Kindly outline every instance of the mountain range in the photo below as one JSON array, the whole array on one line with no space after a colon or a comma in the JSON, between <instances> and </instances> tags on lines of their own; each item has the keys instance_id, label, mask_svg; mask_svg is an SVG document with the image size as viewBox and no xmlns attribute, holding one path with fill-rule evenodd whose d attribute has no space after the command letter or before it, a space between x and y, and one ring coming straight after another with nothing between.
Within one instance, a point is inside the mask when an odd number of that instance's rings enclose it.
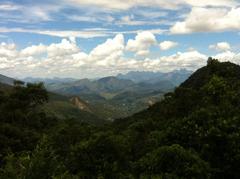
<instances>
[{"instance_id":1,"label":"mountain range","mask_svg":"<svg viewBox=\"0 0 240 179\"><path fill-rule=\"evenodd\" d=\"M71 79L70 81L61 82L61 80L56 81L52 80L47 79L45 84L47 89L52 92L60 94L71 97L77 96L89 104L94 109L94 112L103 118L111 120L128 116L133 114L146 108L160 100L166 92L172 91L175 87L185 80L191 75L192 71L182 70L179 70L167 73L155 72L130 72L126 74L120 74L116 76L111 76L98 79L85 79L75 80Z\"/></svg>"},{"instance_id":2,"label":"mountain range","mask_svg":"<svg viewBox=\"0 0 240 179\"><path fill-rule=\"evenodd\" d=\"M15 79L5 76L0 74L0 83L7 85L13 85L15 80Z\"/></svg>"},{"instance_id":3,"label":"mountain range","mask_svg":"<svg viewBox=\"0 0 240 179\"><path fill-rule=\"evenodd\" d=\"M33 78L31 77L22 79L22 81L33 83L36 82L44 82L45 86L50 93L50 100L45 109L47 109L49 114L67 117L74 117L83 116L82 112L89 114L87 118L93 114L102 119L112 120L129 116L135 113L145 109L161 100L164 94L173 90L177 85L185 80L193 72L185 70L179 70L167 73L155 72L130 72L126 74L120 74L116 76L111 76L98 79L81 79L79 80L71 78ZM0 83L8 85L13 85L14 79L1 75L0 78ZM70 116L68 111L72 111Z\"/></svg>"},{"instance_id":4,"label":"mountain range","mask_svg":"<svg viewBox=\"0 0 240 179\"><path fill-rule=\"evenodd\" d=\"M107 122L99 118L98 110L103 111L103 104L97 108L77 96L65 96L46 91L41 84L32 84L12 87L14 90L8 94L0 93L0 121L1 167L0 178L50 178L54 176L62 178L100 178L138 178L194 178L198 179L207 178L217 179L222 178L240 178L239 166L240 146L240 66L229 62L220 63L217 59L209 59L207 66L201 68L195 72L186 80L173 90L164 94L162 99L146 109L125 118L116 119L112 122ZM116 79L110 78L100 79L100 83L109 84L100 90L110 92L115 92L122 89L122 85L111 85L112 88L105 88ZM120 101L129 99L124 96L135 96L129 91L113 97ZM42 103L48 93L50 99L48 104ZM72 109L78 109L78 116ZM42 112L40 107L47 110ZM35 108L32 104L38 104ZM71 109L67 107L72 105Z\"/></svg>"},{"instance_id":5,"label":"mountain range","mask_svg":"<svg viewBox=\"0 0 240 179\"><path fill-rule=\"evenodd\" d=\"M178 86L180 84L190 76L193 72L185 69L182 69L178 70L173 70L175 71L165 73L161 72L142 71L133 71L129 72L126 74L119 74L118 73L117 78L122 79L128 79L133 81L137 83L143 82L148 83L155 83L159 81L167 81L171 82L174 86Z\"/></svg>"}]
</instances>

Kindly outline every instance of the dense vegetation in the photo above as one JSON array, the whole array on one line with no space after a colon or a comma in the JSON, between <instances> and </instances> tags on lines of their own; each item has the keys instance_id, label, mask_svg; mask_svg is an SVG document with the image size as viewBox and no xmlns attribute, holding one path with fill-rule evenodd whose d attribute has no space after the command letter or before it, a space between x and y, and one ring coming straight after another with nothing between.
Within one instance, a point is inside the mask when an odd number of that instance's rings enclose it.
<instances>
[{"instance_id":1,"label":"dense vegetation","mask_svg":"<svg viewBox=\"0 0 240 179\"><path fill-rule=\"evenodd\" d=\"M210 178L240 178L240 86L240 66L228 62L222 63L210 58L207 66L200 69L172 93L166 94L163 100L146 110L128 118L116 120L114 123L96 127L89 124L81 123L77 120L67 120L49 119L37 107L47 100L46 92L41 84L23 86L16 85L13 91L9 93L1 93L0 101L1 121L0 135L1 149L1 163L0 178L14 179L19 178L33 179L56 178L162 178L197 178L201 179Z\"/></svg>"}]
</instances>

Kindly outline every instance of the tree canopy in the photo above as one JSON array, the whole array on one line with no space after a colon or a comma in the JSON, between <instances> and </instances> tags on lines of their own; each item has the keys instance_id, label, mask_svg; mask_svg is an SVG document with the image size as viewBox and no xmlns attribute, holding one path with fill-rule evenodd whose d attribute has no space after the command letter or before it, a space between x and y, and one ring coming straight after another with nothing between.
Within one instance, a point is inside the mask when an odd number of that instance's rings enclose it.
<instances>
[{"instance_id":1,"label":"tree canopy","mask_svg":"<svg viewBox=\"0 0 240 179\"><path fill-rule=\"evenodd\" d=\"M119 119L110 124L102 126L95 126L80 122L74 119L62 120L48 118L39 107L48 100L47 93L42 84L16 84L11 91L0 93L0 123L1 163L0 178L32 178L36 179L61 178L172 178L193 178L197 179L214 178L240 178L240 97L240 66L227 62L221 63L213 59L209 59L208 65L198 70L172 93L166 94L163 100L146 110L125 119Z\"/></svg>"}]
</instances>

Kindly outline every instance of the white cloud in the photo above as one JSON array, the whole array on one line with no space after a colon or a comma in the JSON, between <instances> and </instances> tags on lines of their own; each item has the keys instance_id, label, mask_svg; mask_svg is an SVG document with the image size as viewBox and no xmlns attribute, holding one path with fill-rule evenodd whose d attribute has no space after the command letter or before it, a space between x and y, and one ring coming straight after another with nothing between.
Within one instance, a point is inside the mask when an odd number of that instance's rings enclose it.
<instances>
[{"instance_id":1,"label":"white cloud","mask_svg":"<svg viewBox=\"0 0 240 179\"><path fill-rule=\"evenodd\" d=\"M200 0L185 0L185 3L190 5L193 6L204 7L211 6L215 6L220 7L218 6L229 7L236 7L239 3L237 1L233 0L206 0L208 1Z\"/></svg>"},{"instance_id":2,"label":"white cloud","mask_svg":"<svg viewBox=\"0 0 240 179\"><path fill-rule=\"evenodd\" d=\"M112 0L110 3L109 0L103 0L99 1L93 0L64 0L66 4L79 5L81 6L100 7L104 9L111 10L127 10L138 6L143 7L147 7L152 6L152 7L156 6L167 9L177 9L179 4L183 4L182 0L173 1L163 0L157 0L159 1L153 0L130 0L132 1L126 0Z\"/></svg>"},{"instance_id":3,"label":"white cloud","mask_svg":"<svg viewBox=\"0 0 240 179\"><path fill-rule=\"evenodd\" d=\"M162 34L167 32L167 30L156 28L157 29L140 30L142 29L137 30L117 31L111 31L110 29L100 28L90 28L77 31L57 30L52 30L34 29L14 28L12 28L0 27L0 33L10 33L14 32L18 33L22 33L37 34L50 36L57 37L66 38L70 37L81 38L86 38L86 39L90 38L103 37L107 37L118 34L132 34L141 33L145 31L147 31L153 34L158 34L156 35Z\"/></svg>"},{"instance_id":4,"label":"white cloud","mask_svg":"<svg viewBox=\"0 0 240 179\"><path fill-rule=\"evenodd\" d=\"M187 52L183 52L185 53L179 52L176 54L169 56L165 56L160 58L161 66L163 66L166 70L167 71L181 68L185 68L189 70L194 70L205 65L206 63L207 56L197 51L191 51Z\"/></svg>"},{"instance_id":5,"label":"white cloud","mask_svg":"<svg viewBox=\"0 0 240 179\"><path fill-rule=\"evenodd\" d=\"M112 65L116 64L116 61L120 59L119 58L123 56L124 50L124 37L122 34L118 34L115 38L111 39L109 39L104 43L99 45L90 52L89 59L90 61L94 61L97 65L105 66Z\"/></svg>"},{"instance_id":6,"label":"white cloud","mask_svg":"<svg viewBox=\"0 0 240 179\"><path fill-rule=\"evenodd\" d=\"M3 57L13 57L17 56L16 45L14 44L7 44L3 42L0 44L0 56Z\"/></svg>"},{"instance_id":7,"label":"white cloud","mask_svg":"<svg viewBox=\"0 0 240 179\"><path fill-rule=\"evenodd\" d=\"M125 54L124 36L121 34L117 34L114 38L106 40L104 43L98 45L88 53L83 52L78 46L74 38L64 39L62 41L48 45L41 44L37 45L33 45L21 50L17 50L16 45L3 43L0 46L0 65L1 73L12 76L23 77L29 76L36 77L52 77L56 76L61 77L73 77L77 78L94 77L98 77L110 75L114 75L118 73L126 72L134 70L145 71L159 71L166 72L178 69L185 68L189 70L194 70L205 65L207 60L208 56L197 51L193 50L186 52L179 52L173 55L154 58L143 58L142 60L126 57ZM217 58L223 61L231 61L236 63L240 63L240 55L234 53L230 51L226 51L223 53L218 54L213 58ZM144 43L149 42L155 42L154 38L149 38L153 40L143 38L139 38L139 33L136 38ZM138 53L144 55L148 52L148 49L139 50L139 48L136 48Z\"/></svg>"},{"instance_id":8,"label":"white cloud","mask_svg":"<svg viewBox=\"0 0 240 179\"><path fill-rule=\"evenodd\" d=\"M213 49L219 51L227 51L231 49L231 47L229 43L225 42L220 42L216 44L214 44L209 46L210 49Z\"/></svg>"},{"instance_id":9,"label":"white cloud","mask_svg":"<svg viewBox=\"0 0 240 179\"><path fill-rule=\"evenodd\" d=\"M175 25L171 27L170 32L174 34L183 34L195 32L212 32L221 31L236 30L240 30L240 8L231 8L230 10L226 8L208 8L194 7L184 21L180 22L177 22Z\"/></svg>"},{"instance_id":10,"label":"white cloud","mask_svg":"<svg viewBox=\"0 0 240 179\"><path fill-rule=\"evenodd\" d=\"M5 4L0 4L0 10L3 11L13 11L21 9L20 8L20 6L13 4L7 3Z\"/></svg>"},{"instance_id":11,"label":"white cloud","mask_svg":"<svg viewBox=\"0 0 240 179\"><path fill-rule=\"evenodd\" d=\"M37 24L41 22L56 21L62 20L79 21L89 22L96 23L103 22L107 23L111 23L116 19L114 18L119 12L126 11L135 10L130 12L132 14L136 14L138 18L133 20L123 19L118 23L126 26L129 20L129 25L148 25L152 24L159 25L163 24L165 25L169 25L175 21L173 21L154 19L155 18L160 18L167 14L161 10L163 9L170 10L181 10L186 8L195 7L219 7L236 8L240 4L238 0L207 0L209 1L201 0L176 0L172 1L168 0L113 0L111 2L108 0L60 0L57 4L53 1L30 3L32 4L27 3L23 4L15 2L16 3L8 3L7 1L0 4L0 18L1 22L6 24L10 22L24 23L33 24ZM138 19L140 14L142 18L152 19L148 21L145 19ZM70 10L78 13L73 13L67 14ZM136 12L139 11L140 13Z\"/></svg>"},{"instance_id":12,"label":"white cloud","mask_svg":"<svg viewBox=\"0 0 240 179\"><path fill-rule=\"evenodd\" d=\"M134 40L132 39L128 40L126 48L126 50L133 52L135 52L137 56L146 55L149 53L149 48L157 42L155 37L154 34L148 31L146 31L138 33Z\"/></svg>"},{"instance_id":13,"label":"white cloud","mask_svg":"<svg viewBox=\"0 0 240 179\"><path fill-rule=\"evenodd\" d=\"M215 58L221 61L229 61L233 59L235 59L236 55L236 54L230 51L225 51L227 52L223 52L212 57Z\"/></svg>"},{"instance_id":14,"label":"white cloud","mask_svg":"<svg viewBox=\"0 0 240 179\"><path fill-rule=\"evenodd\" d=\"M159 44L160 49L164 51L167 50L168 50L177 46L179 44L177 42L169 41L164 41Z\"/></svg>"},{"instance_id":15,"label":"white cloud","mask_svg":"<svg viewBox=\"0 0 240 179\"><path fill-rule=\"evenodd\" d=\"M8 33L12 32L25 33L31 33L44 35L60 37L65 38L72 37L85 38L89 38L102 37L109 36L111 33L107 30L109 29L94 29L96 28L90 29L84 29L79 31L57 30L51 30L33 29L15 28L6 28L0 27L0 33Z\"/></svg>"},{"instance_id":16,"label":"white cloud","mask_svg":"<svg viewBox=\"0 0 240 179\"><path fill-rule=\"evenodd\" d=\"M163 20L157 19L151 19L151 17L145 18L146 19L136 20L136 17L135 19L134 15L129 16L129 15L125 16L124 16L120 18L121 19L115 22L115 23L120 26L125 25L130 26L134 26L151 25L172 25L173 23L171 21L164 19L165 20L161 19ZM152 14L150 13L149 13L150 15Z\"/></svg>"},{"instance_id":17,"label":"white cloud","mask_svg":"<svg viewBox=\"0 0 240 179\"><path fill-rule=\"evenodd\" d=\"M16 46L15 44L11 44L1 43L0 46L0 69L4 69L13 68L14 66L14 61L15 59L18 55L18 51L16 50Z\"/></svg>"},{"instance_id":18,"label":"white cloud","mask_svg":"<svg viewBox=\"0 0 240 179\"><path fill-rule=\"evenodd\" d=\"M157 7L165 9L178 9L185 5L192 6L204 7L211 6L216 6L233 7L238 5L239 4L237 1L233 0L210 0L206 1L196 0L176 0L172 1L168 0L130 0L132 1L126 0L112 0L111 3L107 0L95 1L97 0L64 0L65 4L72 5L77 6L75 5L83 6L98 7L109 10L128 10L135 7Z\"/></svg>"},{"instance_id":19,"label":"white cloud","mask_svg":"<svg viewBox=\"0 0 240 179\"><path fill-rule=\"evenodd\" d=\"M45 45L41 44L37 45L35 45L28 47L27 47L21 51L21 55L24 56L33 56L41 54L46 52L47 51L47 47Z\"/></svg>"},{"instance_id":20,"label":"white cloud","mask_svg":"<svg viewBox=\"0 0 240 179\"><path fill-rule=\"evenodd\" d=\"M240 65L240 53L237 53L239 54L230 51L227 51L220 53L212 57L215 58L222 62L226 62L229 61L237 64Z\"/></svg>"},{"instance_id":21,"label":"white cloud","mask_svg":"<svg viewBox=\"0 0 240 179\"><path fill-rule=\"evenodd\" d=\"M37 3L39 4L31 3L30 6L27 2L26 4L9 2L5 1L0 4L0 12L1 14L0 19L2 23L12 22L23 23L36 23L50 21L54 20L53 16L51 15L54 13L58 13L63 7L63 6L51 3Z\"/></svg>"},{"instance_id":22,"label":"white cloud","mask_svg":"<svg viewBox=\"0 0 240 179\"><path fill-rule=\"evenodd\" d=\"M47 47L48 56L50 57L63 56L64 56L76 53L80 51L74 40L70 40L64 39L60 42L62 43L54 44L54 43Z\"/></svg>"},{"instance_id":23,"label":"white cloud","mask_svg":"<svg viewBox=\"0 0 240 179\"><path fill-rule=\"evenodd\" d=\"M20 54L23 56L37 56L47 54L48 57L63 56L75 53L80 51L78 47L74 38L69 38L69 40L65 39L61 39L63 40L59 43L53 43L48 46L42 44L30 46L22 50L21 50Z\"/></svg>"},{"instance_id":24,"label":"white cloud","mask_svg":"<svg viewBox=\"0 0 240 179\"><path fill-rule=\"evenodd\" d=\"M167 30L156 28L158 29L152 29L144 30L138 29L140 30L135 30L121 31L111 32L114 34L120 34L118 33L125 34L138 34L146 31L151 33L155 35L158 35L163 34L167 32Z\"/></svg>"}]
</instances>

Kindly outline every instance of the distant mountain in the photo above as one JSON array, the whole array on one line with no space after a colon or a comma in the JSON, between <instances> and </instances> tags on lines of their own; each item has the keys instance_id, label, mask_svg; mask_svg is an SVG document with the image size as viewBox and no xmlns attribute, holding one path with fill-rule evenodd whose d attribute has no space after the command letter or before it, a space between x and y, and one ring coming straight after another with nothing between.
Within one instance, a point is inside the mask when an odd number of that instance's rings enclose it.
<instances>
[{"instance_id":1,"label":"distant mountain","mask_svg":"<svg viewBox=\"0 0 240 179\"><path fill-rule=\"evenodd\" d=\"M165 73L161 72L157 72L139 71L133 71L129 72L126 74L121 74L117 75L117 78L122 79L128 79L133 81L137 83L142 82L151 83L155 83L158 81L167 81L171 82L174 86L177 86L188 78L192 73L192 71L184 70L186 69L182 69L180 70L176 70L171 72Z\"/></svg>"},{"instance_id":2,"label":"distant mountain","mask_svg":"<svg viewBox=\"0 0 240 179\"><path fill-rule=\"evenodd\" d=\"M13 85L15 80L15 79L5 76L0 74L0 83L8 85Z\"/></svg>"},{"instance_id":3,"label":"distant mountain","mask_svg":"<svg viewBox=\"0 0 240 179\"><path fill-rule=\"evenodd\" d=\"M38 78L25 78L25 81L30 82L44 82L46 87L50 91L63 95L67 95L70 100L72 97L72 104L81 108L82 105L81 100L82 100L91 107L92 112L99 116L101 118L108 119L112 120L112 119L125 117L133 114L147 108L148 106L153 104L161 100L163 95L167 92L171 91L182 82L188 78L192 72L185 70L178 70L171 72L167 73L155 72L130 72L126 74L120 74L116 76L111 76L93 80L89 79L82 79L78 80L71 78L54 78L50 79ZM80 101L77 97L79 97Z\"/></svg>"},{"instance_id":4,"label":"distant mountain","mask_svg":"<svg viewBox=\"0 0 240 179\"><path fill-rule=\"evenodd\" d=\"M48 103L44 104L42 108L46 113L48 115L57 117L60 119L76 119L80 121L89 123L93 124L97 124L97 125L106 123L107 122L90 111L90 106L83 100L78 97L70 97L62 95L55 93L49 92L48 95L49 95L49 99ZM10 92L13 88L13 86L15 79L7 77L3 75L0 75L0 90L4 92ZM42 80L36 81L38 80L34 81L31 82L39 82Z\"/></svg>"},{"instance_id":5,"label":"distant mountain","mask_svg":"<svg viewBox=\"0 0 240 179\"><path fill-rule=\"evenodd\" d=\"M155 78L155 82L151 82L147 81L141 82L138 83L128 79L120 79L116 77L107 77L92 81L88 79L84 79L72 82L67 83L55 84L56 83L51 84L47 84L47 88L52 91L58 92L58 93L71 95L90 94L97 94L103 97L108 98L114 97L114 95L127 91L142 92L147 93L145 92L150 92L158 90L167 91L172 89L176 86L169 81L165 80L156 80Z\"/></svg>"},{"instance_id":6,"label":"distant mountain","mask_svg":"<svg viewBox=\"0 0 240 179\"><path fill-rule=\"evenodd\" d=\"M33 83L40 82L44 82L45 84L58 83L62 83L75 81L78 79L70 78L60 78L56 77L52 78L39 78L28 77L21 79L26 82Z\"/></svg>"},{"instance_id":7,"label":"distant mountain","mask_svg":"<svg viewBox=\"0 0 240 179\"><path fill-rule=\"evenodd\" d=\"M137 83L129 79L121 79L117 77L111 76L95 80L85 79L78 80L73 82L63 83L56 83L46 84L48 90L57 93L69 96L77 96L87 102L91 106L93 106L93 112L103 118L106 118L111 120L115 118L125 117L144 109L156 102L160 100L164 93L172 90L175 86L170 81L166 80L155 80L155 82L141 82Z\"/></svg>"},{"instance_id":8,"label":"distant mountain","mask_svg":"<svg viewBox=\"0 0 240 179\"><path fill-rule=\"evenodd\" d=\"M105 78L100 78L102 79L92 81L88 79L84 79L72 82L65 83L59 84L48 84L47 87L49 89L58 92L58 93L76 95L85 93L88 94L114 93L126 89L124 88L129 87L135 85L135 83L129 80L117 79L119 78L113 77L107 77Z\"/></svg>"}]
</instances>

